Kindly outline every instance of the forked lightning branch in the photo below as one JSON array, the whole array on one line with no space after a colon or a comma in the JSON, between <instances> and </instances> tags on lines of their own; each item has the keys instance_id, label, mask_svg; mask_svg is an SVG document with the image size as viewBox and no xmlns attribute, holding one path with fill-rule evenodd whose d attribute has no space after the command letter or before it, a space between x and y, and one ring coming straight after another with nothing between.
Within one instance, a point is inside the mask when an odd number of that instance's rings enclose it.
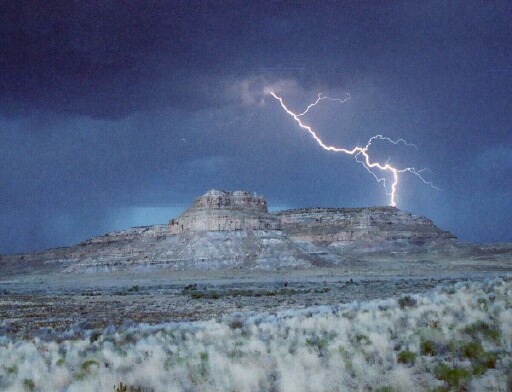
<instances>
[{"instance_id":1,"label":"forked lightning branch","mask_svg":"<svg viewBox=\"0 0 512 392\"><path fill-rule=\"evenodd\" d=\"M416 176L424 183L438 190L431 182L424 179L421 174L425 169L417 170L413 167L399 168L394 166L387 161L383 163L372 161L369 150L373 141L380 140L388 142L396 145L402 143L406 145L411 145L403 139L394 140L379 134L371 137L364 147L357 146L350 149L328 145L321 139L311 126L305 124L301 118L322 101L327 100L344 103L351 98L348 94L344 99L336 98L331 98L319 94L315 102L309 104L303 112L297 114L288 108L281 97L271 90L270 93L275 99L279 101L281 106L285 111L289 115L294 119L301 128L307 131L320 147L328 151L350 155L354 156L357 162L361 163L365 168L377 181L383 185L386 195L390 197L389 205L396 206L398 197L397 192L400 174L405 173L410 173ZM388 180L384 174L388 174L392 179L389 187Z\"/></svg>"}]
</instances>

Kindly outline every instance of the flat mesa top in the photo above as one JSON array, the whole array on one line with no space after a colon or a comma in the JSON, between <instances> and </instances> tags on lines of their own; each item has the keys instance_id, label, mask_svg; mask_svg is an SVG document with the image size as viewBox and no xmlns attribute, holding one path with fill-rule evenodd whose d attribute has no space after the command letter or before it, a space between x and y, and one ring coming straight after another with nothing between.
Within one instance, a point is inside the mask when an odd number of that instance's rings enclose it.
<instances>
[{"instance_id":1,"label":"flat mesa top","mask_svg":"<svg viewBox=\"0 0 512 392\"><path fill-rule=\"evenodd\" d=\"M281 210L273 212L274 215L294 214L315 213L356 213L365 211L368 212L401 212L397 207L389 206L374 206L370 207L351 207L349 208L345 207L341 208L321 207L304 208Z\"/></svg>"}]
</instances>

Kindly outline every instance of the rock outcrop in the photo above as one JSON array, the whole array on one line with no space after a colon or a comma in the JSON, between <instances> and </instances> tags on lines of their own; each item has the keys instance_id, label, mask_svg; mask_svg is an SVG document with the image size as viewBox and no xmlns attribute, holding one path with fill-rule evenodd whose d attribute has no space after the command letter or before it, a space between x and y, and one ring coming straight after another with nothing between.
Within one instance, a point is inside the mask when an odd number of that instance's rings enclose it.
<instances>
[{"instance_id":1,"label":"rock outcrop","mask_svg":"<svg viewBox=\"0 0 512 392\"><path fill-rule=\"evenodd\" d=\"M268 213L265 197L242 191L231 192L212 190L196 199L191 207L179 217L171 220L169 224L135 228L94 238L69 248L60 248L32 254L3 256L0 262L3 271L14 271L20 268L44 267L45 269L72 272L159 268L168 268L176 270L252 269L312 268L316 266L333 266L342 264L347 260L353 261L364 254L388 255L411 253L452 253L461 248L452 234L436 227L431 220L404 212L392 207L352 208L315 208L291 210Z\"/></svg>"},{"instance_id":2,"label":"rock outcrop","mask_svg":"<svg viewBox=\"0 0 512 392\"><path fill-rule=\"evenodd\" d=\"M177 234L189 231L224 231L247 230L279 230L279 220L268 214L266 199L262 196L259 196L255 193L252 197L248 192L242 191L231 192L215 190L210 190L204 195L196 199L191 207L186 211L177 219L171 219L168 226L170 234Z\"/></svg>"},{"instance_id":3,"label":"rock outcrop","mask_svg":"<svg viewBox=\"0 0 512 392\"><path fill-rule=\"evenodd\" d=\"M404 212L394 207L373 207L369 208L313 208L282 211L273 214L280 219L281 228L292 240L306 244L312 244L338 254L350 252L361 253L368 253L380 251L399 252L405 252L438 251L447 250L454 244L456 237L448 231L444 231L435 226L431 220Z\"/></svg>"}]
</instances>

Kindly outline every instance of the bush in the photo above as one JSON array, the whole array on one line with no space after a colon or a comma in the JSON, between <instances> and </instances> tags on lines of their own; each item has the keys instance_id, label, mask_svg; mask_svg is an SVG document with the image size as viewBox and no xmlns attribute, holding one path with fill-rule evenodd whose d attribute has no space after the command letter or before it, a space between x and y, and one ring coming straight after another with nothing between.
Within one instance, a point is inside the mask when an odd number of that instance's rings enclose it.
<instances>
[{"instance_id":1,"label":"bush","mask_svg":"<svg viewBox=\"0 0 512 392\"><path fill-rule=\"evenodd\" d=\"M488 310L487 300L484 298L479 298L477 301L478 306L484 311L487 312Z\"/></svg>"},{"instance_id":2,"label":"bush","mask_svg":"<svg viewBox=\"0 0 512 392\"><path fill-rule=\"evenodd\" d=\"M429 322L429 326L433 329L439 329L440 327L439 322L438 320L434 320Z\"/></svg>"},{"instance_id":3,"label":"bush","mask_svg":"<svg viewBox=\"0 0 512 392\"><path fill-rule=\"evenodd\" d=\"M196 299L218 299L220 298L220 294L215 291L208 291L204 290L206 291L194 291L190 293L191 298Z\"/></svg>"},{"instance_id":4,"label":"bush","mask_svg":"<svg viewBox=\"0 0 512 392\"><path fill-rule=\"evenodd\" d=\"M434 342L430 340L422 340L420 343L420 354L424 356L435 356L437 351Z\"/></svg>"},{"instance_id":5,"label":"bush","mask_svg":"<svg viewBox=\"0 0 512 392\"><path fill-rule=\"evenodd\" d=\"M235 330L236 329L242 329L243 327L243 322L240 320L233 320L228 324L230 328L231 329Z\"/></svg>"},{"instance_id":6,"label":"bush","mask_svg":"<svg viewBox=\"0 0 512 392\"><path fill-rule=\"evenodd\" d=\"M401 309L403 309L407 307L414 307L417 303L417 301L409 295L405 295L407 296L401 297L398 301L398 303Z\"/></svg>"},{"instance_id":7,"label":"bush","mask_svg":"<svg viewBox=\"0 0 512 392\"><path fill-rule=\"evenodd\" d=\"M415 362L417 355L416 353L406 350L399 352L397 358L398 363L412 366L416 363Z\"/></svg>"},{"instance_id":8,"label":"bush","mask_svg":"<svg viewBox=\"0 0 512 392\"><path fill-rule=\"evenodd\" d=\"M393 388L389 386L382 386L384 387L380 387L375 390L375 392L394 392Z\"/></svg>"},{"instance_id":9,"label":"bush","mask_svg":"<svg viewBox=\"0 0 512 392\"><path fill-rule=\"evenodd\" d=\"M35 384L33 381L33 380L25 378L23 381L23 385L24 389L30 391L34 391L35 389Z\"/></svg>"},{"instance_id":10,"label":"bush","mask_svg":"<svg viewBox=\"0 0 512 392\"><path fill-rule=\"evenodd\" d=\"M497 344L500 342L500 334L499 330L495 327L483 321L477 321L465 327L462 332L470 336L475 339L481 337Z\"/></svg>"},{"instance_id":11,"label":"bush","mask_svg":"<svg viewBox=\"0 0 512 392\"><path fill-rule=\"evenodd\" d=\"M4 368L6 372L6 374L16 374L18 373L18 369L16 364L15 364L10 367L5 367L4 365Z\"/></svg>"},{"instance_id":12,"label":"bush","mask_svg":"<svg viewBox=\"0 0 512 392\"><path fill-rule=\"evenodd\" d=\"M128 385L121 382L119 386L114 385L114 388L115 392L138 392L149 391L153 391L153 389L144 388L140 386L129 386L129 390L128 388Z\"/></svg>"},{"instance_id":13,"label":"bush","mask_svg":"<svg viewBox=\"0 0 512 392\"><path fill-rule=\"evenodd\" d=\"M475 358L472 362L472 370L474 375L479 376L483 375L489 369L495 368L496 364L497 357L495 353L489 352L482 352L479 357Z\"/></svg>"},{"instance_id":14,"label":"bush","mask_svg":"<svg viewBox=\"0 0 512 392\"><path fill-rule=\"evenodd\" d=\"M357 343L364 345L368 345L372 342L371 341L367 335L361 334L360 335L356 335L356 339Z\"/></svg>"},{"instance_id":15,"label":"bush","mask_svg":"<svg viewBox=\"0 0 512 392\"><path fill-rule=\"evenodd\" d=\"M486 352L483 348L481 342L473 340L471 341L462 343L460 347L459 353L460 359L467 359L471 361L473 374L477 376L483 375L488 369L495 368L496 364L497 357L495 353L491 352Z\"/></svg>"},{"instance_id":16,"label":"bush","mask_svg":"<svg viewBox=\"0 0 512 392\"><path fill-rule=\"evenodd\" d=\"M80 372L76 374L75 373L74 379L78 381L82 381L85 380L88 374L87 372L83 371Z\"/></svg>"},{"instance_id":17,"label":"bush","mask_svg":"<svg viewBox=\"0 0 512 392\"><path fill-rule=\"evenodd\" d=\"M449 388L457 388L467 382L471 378L471 374L467 369L456 367L451 367L443 363L439 363L441 364L437 364L434 370L434 376L438 379L445 382Z\"/></svg>"},{"instance_id":18,"label":"bush","mask_svg":"<svg viewBox=\"0 0 512 392\"><path fill-rule=\"evenodd\" d=\"M91 343L98 341L101 336L102 336L102 332L100 331L93 331L91 334L89 339Z\"/></svg>"},{"instance_id":19,"label":"bush","mask_svg":"<svg viewBox=\"0 0 512 392\"><path fill-rule=\"evenodd\" d=\"M462 358L466 358L470 360L474 360L478 358L484 351L482 346L480 342L474 341L470 341L468 342L463 344L461 348L460 354Z\"/></svg>"},{"instance_id":20,"label":"bush","mask_svg":"<svg viewBox=\"0 0 512 392\"><path fill-rule=\"evenodd\" d=\"M89 371L90 367L93 366L99 366L98 362L94 360L88 360L84 362L83 362L81 366L81 370L84 371Z\"/></svg>"},{"instance_id":21,"label":"bush","mask_svg":"<svg viewBox=\"0 0 512 392\"><path fill-rule=\"evenodd\" d=\"M314 337L306 339L306 343L308 346L315 347L320 351L318 352L322 352L327 348L328 344L327 340L324 338L319 338L318 336L314 336Z\"/></svg>"}]
</instances>

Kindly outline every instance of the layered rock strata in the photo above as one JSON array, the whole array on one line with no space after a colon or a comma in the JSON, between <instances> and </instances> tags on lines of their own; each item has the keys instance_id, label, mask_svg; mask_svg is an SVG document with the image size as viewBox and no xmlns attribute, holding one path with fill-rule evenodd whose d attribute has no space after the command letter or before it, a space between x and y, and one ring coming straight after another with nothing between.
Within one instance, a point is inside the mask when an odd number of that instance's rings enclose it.
<instances>
[{"instance_id":1,"label":"layered rock strata","mask_svg":"<svg viewBox=\"0 0 512 392\"><path fill-rule=\"evenodd\" d=\"M419 217L392 207L372 207L370 208L312 208L281 211L274 214L280 221L281 227L291 240L326 248L331 252L342 253L349 251L363 253L382 251L399 252L424 251L436 249L440 250L450 248L457 238L449 232L440 229L430 220L424 217Z\"/></svg>"},{"instance_id":2,"label":"layered rock strata","mask_svg":"<svg viewBox=\"0 0 512 392\"><path fill-rule=\"evenodd\" d=\"M247 230L278 230L280 226L278 219L268 213L266 200L263 196L259 196L255 193L252 197L248 192L242 191L231 192L215 190L210 190L204 195L196 199L191 207L186 211L177 219L170 219L168 226L170 234L177 234L189 231L224 231Z\"/></svg>"},{"instance_id":3,"label":"layered rock strata","mask_svg":"<svg viewBox=\"0 0 512 392\"><path fill-rule=\"evenodd\" d=\"M348 260L352 262L363 254L389 255L411 253L450 253L459 251L461 247L452 234L436 227L431 220L404 212L392 207L352 208L315 208L291 210L269 213L265 197L242 191L231 192L212 190L196 199L191 207L167 225L139 227L94 238L68 248L60 248L32 254L4 256L0 257L0 266L3 272L34 268L72 272L167 268L176 270L312 268L316 266L333 266L342 264Z\"/></svg>"}]
</instances>

